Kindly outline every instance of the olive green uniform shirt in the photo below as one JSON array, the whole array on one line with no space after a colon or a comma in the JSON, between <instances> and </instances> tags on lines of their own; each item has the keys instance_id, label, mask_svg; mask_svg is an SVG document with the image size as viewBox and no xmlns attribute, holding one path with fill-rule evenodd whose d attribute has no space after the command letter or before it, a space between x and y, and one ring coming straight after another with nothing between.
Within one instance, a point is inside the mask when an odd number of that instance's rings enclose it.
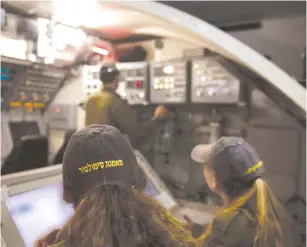
<instances>
[{"instance_id":1,"label":"olive green uniform shirt","mask_svg":"<svg viewBox=\"0 0 307 247\"><path fill-rule=\"evenodd\" d=\"M224 212L217 215L212 224L212 228L210 234L203 242L203 247L253 247L255 237L258 224L258 221L254 210L252 210L248 207L236 211L230 212ZM293 237L291 233L291 228L290 222L285 219L283 227L284 234L282 242L283 242L283 247L294 247L293 242ZM275 242L273 237L268 235L265 245L257 246L258 247L276 247Z\"/></svg>"},{"instance_id":2,"label":"olive green uniform shirt","mask_svg":"<svg viewBox=\"0 0 307 247\"><path fill-rule=\"evenodd\" d=\"M123 134L127 134L129 136L133 146L138 145L141 140L142 140L157 127L160 121L154 118L150 121L146 123L140 123L140 122L136 114L126 101L122 100L118 94L114 90L110 88L104 88L103 90L91 96L88 100L86 104L85 111L86 109L85 126L96 124L105 124L113 126L119 129Z\"/></svg>"}]
</instances>

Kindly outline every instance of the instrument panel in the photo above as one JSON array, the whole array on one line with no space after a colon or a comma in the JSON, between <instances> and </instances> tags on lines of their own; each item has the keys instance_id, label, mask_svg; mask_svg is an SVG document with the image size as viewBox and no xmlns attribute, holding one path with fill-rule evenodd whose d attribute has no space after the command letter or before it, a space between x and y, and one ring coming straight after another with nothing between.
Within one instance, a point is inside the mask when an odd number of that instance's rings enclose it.
<instances>
[{"instance_id":1,"label":"instrument panel","mask_svg":"<svg viewBox=\"0 0 307 247\"><path fill-rule=\"evenodd\" d=\"M192 60L191 71L191 103L208 103L229 104L238 103L240 96L240 83L239 79L235 77L230 73L212 57L204 57L206 58Z\"/></svg>"},{"instance_id":2,"label":"instrument panel","mask_svg":"<svg viewBox=\"0 0 307 247\"><path fill-rule=\"evenodd\" d=\"M1 94L1 102L4 110L15 111L19 109L24 109L30 112L45 109L51 101L60 87L67 74L67 71L62 69L41 64L31 64L27 65L23 64L6 63L4 62L1 66L1 75L2 79L1 86L2 91Z\"/></svg>"},{"instance_id":3,"label":"instrument panel","mask_svg":"<svg viewBox=\"0 0 307 247\"><path fill-rule=\"evenodd\" d=\"M2 62L1 65L1 107L3 108L7 108L8 106L8 102L13 93L15 89L18 85L25 72L25 68L24 66L18 65Z\"/></svg>"},{"instance_id":4,"label":"instrument panel","mask_svg":"<svg viewBox=\"0 0 307 247\"><path fill-rule=\"evenodd\" d=\"M188 82L187 69L187 61L172 61L156 62L152 63L150 77L151 75L150 98L151 103L160 104L177 104L186 103L187 99L187 86Z\"/></svg>"},{"instance_id":5,"label":"instrument panel","mask_svg":"<svg viewBox=\"0 0 307 247\"><path fill-rule=\"evenodd\" d=\"M129 104L134 105L147 105L148 103L148 63L144 62L138 62L134 63L118 63L117 66L120 72L119 85L117 92L123 98L127 100Z\"/></svg>"},{"instance_id":6,"label":"instrument panel","mask_svg":"<svg viewBox=\"0 0 307 247\"><path fill-rule=\"evenodd\" d=\"M84 97L86 98L93 94L98 92L101 90L102 86L102 82L100 81L100 77L99 73L100 69L100 66L85 66L84 65L82 74L83 80L83 87Z\"/></svg>"}]
</instances>

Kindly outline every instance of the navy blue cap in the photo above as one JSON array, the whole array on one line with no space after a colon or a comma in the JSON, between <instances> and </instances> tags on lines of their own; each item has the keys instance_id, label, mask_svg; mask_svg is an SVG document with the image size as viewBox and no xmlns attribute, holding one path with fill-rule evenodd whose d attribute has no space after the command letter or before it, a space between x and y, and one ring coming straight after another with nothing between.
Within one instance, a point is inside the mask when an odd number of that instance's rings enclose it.
<instances>
[{"instance_id":1,"label":"navy blue cap","mask_svg":"<svg viewBox=\"0 0 307 247\"><path fill-rule=\"evenodd\" d=\"M73 134L66 149L63 160L63 185L76 199L93 187L102 184L119 183L129 187L134 187L141 173L141 172L138 166L134 151L127 139L115 128L107 125L106 125L90 125Z\"/></svg>"},{"instance_id":2,"label":"navy blue cap","mask_svg":"<svg viewBox=\"0 0 307 247\"><path fill-rule=\"evenodd\" d=\"M265 170L262 162L256 150L246 141L242 138L238 137L221 137L216 143L209 145L199 145L194 148L191 153L191 158L198 163L207 164L215 168L226 168L226 166L234 168L233 171L237 174L232 174L231 177L234 178L235 177L249 181L253 180L259 177L263 174Z\"/></svg>"}]
</instances>

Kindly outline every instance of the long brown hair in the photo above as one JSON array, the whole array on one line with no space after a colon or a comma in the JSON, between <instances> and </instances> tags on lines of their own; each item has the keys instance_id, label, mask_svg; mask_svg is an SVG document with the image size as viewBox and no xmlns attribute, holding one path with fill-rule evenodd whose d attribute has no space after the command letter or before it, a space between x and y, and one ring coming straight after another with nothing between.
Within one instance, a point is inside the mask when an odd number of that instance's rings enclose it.
<instances>
[{"instance_id":1,"label":"long brown hair","mask_svg":"<svg viewBox=\"0 0 307 247\"><path fill-rule=\"evenodd\" d=\"M287 220L287 215L285 210L282 205L273 193L266 182L261 178L257 178L257 179L243 186L244 182L240 183L240 181L235 185L234 181L231 186L225 189L225 182L219 181L223 192L228 197L222 212L233 212L238 210L246 204L252 197L256 196L256 206L257 210L256 214L258 223L254 240L254 246L260 247L265 245L268 241L268 237L270 236L270 241L274 241L274 247L289 247L285 245L286 240L285 237L286 233L283 226L284 223L289 223ZM210 225L205 233L198 239L201 241L205 240L210 235L212 226Z\"/></svg>"},{"instance_id":2,"label":"long brown hair","mask_svg":"<svg viewBox=\"0 0 307 247\"><path fill-rule=\"evenodd\" d=\"M81 245L93 247L134 247L138 246L181 247L195 246L195 241L190 234L184 230L180 223L173 218L155 199L145 195L141 192L132 188L128 188L120 184L107 184L98 186L90 190L81 200L77 207L74 215L64 228L67 233L67 239L65 239L69 246L77 246Z\"/></svg>"}]
</instances>

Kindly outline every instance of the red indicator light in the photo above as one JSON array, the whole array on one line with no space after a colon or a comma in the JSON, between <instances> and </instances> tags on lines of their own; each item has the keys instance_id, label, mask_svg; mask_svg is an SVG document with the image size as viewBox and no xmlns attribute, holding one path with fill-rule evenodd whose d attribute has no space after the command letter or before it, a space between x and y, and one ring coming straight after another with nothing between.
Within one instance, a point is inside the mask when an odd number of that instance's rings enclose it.
<instances>
[{"instance_id":1,"label":"red indicator light","mask_svg":"<svg viewBox=\"0 0 307 247\"><path fill-rule=\"evenodd\" d=\"M140 81L136 81L135 86L137 88L141 88L142 82Z\"/></svg>"},{"instance_id":2,"label":"red indicator light","mask_svg":"<svg viewBox=\"0 0 307 247\"><path fill-rule=\"evenodd\" d=\"M60 111L61 111L59 107L56 107L55 111L58 113L60 113Z\"/></svg>"}]
</instances>

